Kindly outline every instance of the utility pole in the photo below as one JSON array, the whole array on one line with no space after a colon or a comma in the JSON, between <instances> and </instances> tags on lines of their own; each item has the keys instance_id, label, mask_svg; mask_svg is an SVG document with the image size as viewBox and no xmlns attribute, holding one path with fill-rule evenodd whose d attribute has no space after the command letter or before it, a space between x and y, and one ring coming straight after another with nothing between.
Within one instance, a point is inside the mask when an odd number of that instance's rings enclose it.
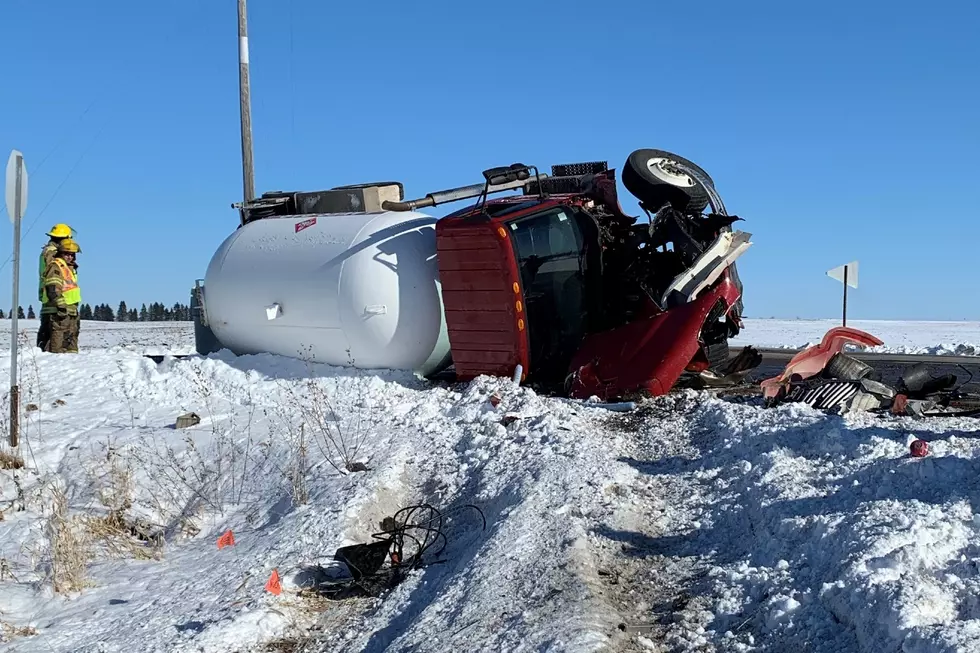
<instances>
[{"instance_id":1,"label":"utility pole","mask_svg":"<svg viewBox=\"0 0 980 653\"><path fill-rule=\"evenodd\" d=\"M249 202L255 198L250 101L249 66L246 0L238 0L239 65L240 91L240 111L244 201Z\"/></svg>"},{"instance_id":2,"label":"utility pole","mask_svg":"<svg viewBox=\"0 0 980 653\"><path fill-rule=\"evenodd\" d=\"M19 430L19 393L17 359L18 355L18 342L17 335L19 302L21 226L23 214L27 205L28 177L22 153L13 149L8 160L5 181L5 197L8 213L14 228L13 249L13 276L11 322L10 420L9 442L12 448L18 446Z\"/></svg>"}]
</instances>

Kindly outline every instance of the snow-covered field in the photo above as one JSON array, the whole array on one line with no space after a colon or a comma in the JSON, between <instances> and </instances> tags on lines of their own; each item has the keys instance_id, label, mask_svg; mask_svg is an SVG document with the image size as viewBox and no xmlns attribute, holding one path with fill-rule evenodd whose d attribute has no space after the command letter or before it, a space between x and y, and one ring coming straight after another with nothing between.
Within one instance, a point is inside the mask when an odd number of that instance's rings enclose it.
<instances>
[{"instance_id":1,"label":"snow-covered field","mask_svg":"<svg viewBox=\"0 0 980 653\"><path fill-rule=\"evenodd\" d=\"M186 354L194 352L193 322L152 322L131 324L125 323L90 321L83 321L80 328L79 343L79 350L94 350L123 349L140 353L161 353ZM41 320L18 320L19 343L33 345L36 341L36 336ZM10 350L11 321L3 318L0 322L0 350Z\"/></svg>"},{"instance_id":2,"label":"snow-covered field","mask_svg":"<svg viewBox=\"0 0 980 653\"><path fill-rule=\"evenodd\" d=\"M848 326L868 332L882 340L885 344L868 350L895 353L950 355L980 355L980 322L951 322L848 320ZM760 347L800 349L819 342L826 331L841 324L840 320L831 319L813 320L754 319L745 319L745 328L738 338L731 340L731 346L753 345Z\"/></svg>"},{"instance_id":3,"label":"snow-covered field","mask_svg":"<svg viewBox=\"0 0 980 653\"><path fill-rule=\"evenodd\" d=\"M496 378L458 385L430 384L403 373L357 373L270 356L165 359L159 366L139 352L192 348L190 325L84 325L80 355L49 355L26 347L20 354L23 469L0 470L0 639L9 651L441 651L964 651L980 649L980 507L980 475L980 420L839 417L793 404L770 410L690 392L644 403L630 414L543 396ZM370 541L382 518L419 501L444 510L473 503L486 517L486 531L472 510L452 517L441 562L416 571L382 598L330 601L302 595L291 581L301 565L327 561L339 546ZM130 537L114 514L160 536L152 544ZM909 458L907 445L914 436L931 441L928 458ZM174 419L188 410L200 414L201 424L176 431ZM284 591L278 597L263 589L274 568L282 575ZM366 464L366 471L337 473L345 459ZM219 549L215 542L230 528L237 543ZM0 351L0 379L9 376L9 352ZM8 437L7 411L0 408L0 438Z\"/></svg>"},{"instance_id":4,"label":"snow-covered field","mask_svg":"<svg viewBox=\"0 0 980 653\"><path fill-rule=\"evenodd\" d=\"M980 322L946 322L853 320L848 325L874 334L884 341L884 345L868 350L895 353L980 355ZM133 324L86 321L82 323L80 342L81 349L107 349L117 347L144 353L156 353L167 351L177 354L194 353L193 324L188 322L166 322ZM747 318L745 328L739 336L731 341L733 348L751 344L758 347L799 349L819 342L825 332L841 324L838 319L796 320ZM39 323L38 320L20 320L19 329L33 343ZM0 320L0 348L9 348L10 332L10 320Z\"/></svg>"}]
</instances>

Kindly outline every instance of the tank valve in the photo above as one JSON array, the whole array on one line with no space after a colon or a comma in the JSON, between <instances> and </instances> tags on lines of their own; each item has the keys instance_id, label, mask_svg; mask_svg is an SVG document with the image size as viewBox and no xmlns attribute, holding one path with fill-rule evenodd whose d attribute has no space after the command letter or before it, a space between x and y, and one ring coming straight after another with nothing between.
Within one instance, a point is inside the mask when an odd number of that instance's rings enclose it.
<instances>
[{"instance_id":1,"label":"tank valve","mask_svg":"<svg viewBox=\"0 0 980 653\"><path fill-rule=\"evenodd\" d=\"M269 320L273 320L279 317L281 317L282 313L281 305L279 303L275 303L266 307L267 319Z\"/></svg>"}]
</instances>

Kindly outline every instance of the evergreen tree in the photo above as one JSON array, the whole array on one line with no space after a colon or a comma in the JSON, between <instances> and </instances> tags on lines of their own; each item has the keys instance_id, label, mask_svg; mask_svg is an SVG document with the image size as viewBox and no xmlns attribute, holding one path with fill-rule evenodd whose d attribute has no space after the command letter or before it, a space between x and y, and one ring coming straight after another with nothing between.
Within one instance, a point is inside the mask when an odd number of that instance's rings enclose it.
<instances>
[{"instance_id":1,"label":"evergreen tree","mask_svg":"<svg viewBox=\"0 0 980 653\"><path fill-rule=\"evenodd\" d=\"M22 306L18 306L17 313L17 318L20 319L26 319L26 318L23 307Z\"/></svg>"},{"instance_id":2,"label":"evergreen tree","mask_svg":"<svg viewBox=\"0 0 980 653\"><path fill-rule=\"evenodd\" d=\"M139 317L139 321L144 322L149 321L149 315L147 307L144 302L140 310Z\"/></svg>"},{"instance_id":3,"label":"evergreen tree","mask_svg":"<svg viewBox=\"0 0 980 653\"><path fill-rule=\"evenodd\" d=\"M80 307L79 314L81 320L92 320L94 316L92 307L88 304L84 304Z\"/></svg>"},{"instance_id":4,"label":"evergreen tree","mask_svg":"<svg viewBox=\"0 0 980 653\"><path fill-rule=\"evenodd\" d=\"M27 319L36 319L36 315L34 310L33 305L29 305L28 311L27 314Z\"/></svg>"},{"instance_id":5,"label":"evergreen tree","mask_svg":"<svg viewBox=\"0 0 980 653\"><path fill-rule=\"evenodd\" d=\"M123 322L128 320L129 312L126 305L126 301L121 301L119 305L118 309L116 313L116 317L117 321Z\"/></svg>"},{"instance_id":6,"label":"evergreen tree","mask_svg":"<svg viewBox=\"0 0 980 653\"><path fill-rule=\"evenodd\" d=\"M0 319L5 319L6 317L5 313L0 308Z\"/></svg>"},{"instance_id":7,"label":"evergreen tree","mask_svg":"<svg viewBox=\"0 0 980 653\"><path fill-rule=\"evenodd\" d=\"M113 310L108 304L104 305L105 317L105 321L115 321L115 315Z\"/></svg>"},{"instance_id":8,"label":"evergreen tree","mask_svg":"<svg viewBox=\"0 0 980 653\"><path fill-rule=\"evenodd\" d=\"M129 322L137 322L139 319L139 314L137 309L133 308L134 309L130 309L128 319Z\"/></svg>"}]
</instances>

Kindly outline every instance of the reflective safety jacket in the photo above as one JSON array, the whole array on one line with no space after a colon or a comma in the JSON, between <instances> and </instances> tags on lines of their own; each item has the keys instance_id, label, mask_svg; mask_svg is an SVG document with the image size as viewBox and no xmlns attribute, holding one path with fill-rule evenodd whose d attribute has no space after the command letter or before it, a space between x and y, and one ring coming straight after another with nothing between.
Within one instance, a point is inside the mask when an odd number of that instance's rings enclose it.
<instances>
[{"instance_id":1,"label":"reflective safety jacket","mask_svg":"<svg viewBox=\"0 0 980 653\"><path fill-rule=\"evenodd\" d=\"M55 313L61 307L67 308L70 313L77 313L78 307L81 302L81 295L77 280L77 273L63 258L55 257L47 269L47 273L42 290L42 313Z\"/></svg>"},{"instance_id":2,"label":"reflective safety jacket","mask_svg":"<svg viewBox=\"0 0 980 653\"><path fill-rule=\"evenodd\" d=\"M44 301L44 284L47 274L47 270L58 251L57 243L49 241L42 249L39 259L39 273L38 300L43 303Z\"/></svg>"}]
</instances>

